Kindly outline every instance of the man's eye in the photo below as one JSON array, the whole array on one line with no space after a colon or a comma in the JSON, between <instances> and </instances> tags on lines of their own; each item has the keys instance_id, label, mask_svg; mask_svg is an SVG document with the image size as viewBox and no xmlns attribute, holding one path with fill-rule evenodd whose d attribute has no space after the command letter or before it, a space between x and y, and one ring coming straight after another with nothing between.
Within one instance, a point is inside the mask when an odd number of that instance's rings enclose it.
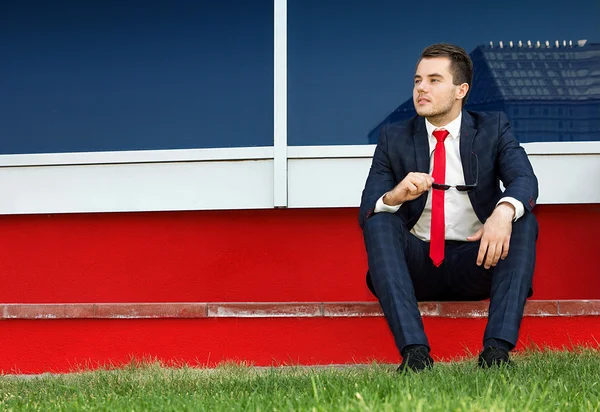
<instances>
[{"instance_id":1,"label":"man's eye","mask_svg":"<svg viewBox=\"0 0 600 412\"><path fill-rule=\"evenodd\" d=\"M415 84L419 84L420 82L420 80L415 80L414 82Z\"/></svg>"},{"instance_id":2,"label":"man's eye","mask_svg":"<svg viewBox=\"0 0 600 412\"><path fill-rule=\"evenodd\" d=\"M439 80L437 79L432 79L431 82L439 82Z\"/></svg>"}]
</instances>

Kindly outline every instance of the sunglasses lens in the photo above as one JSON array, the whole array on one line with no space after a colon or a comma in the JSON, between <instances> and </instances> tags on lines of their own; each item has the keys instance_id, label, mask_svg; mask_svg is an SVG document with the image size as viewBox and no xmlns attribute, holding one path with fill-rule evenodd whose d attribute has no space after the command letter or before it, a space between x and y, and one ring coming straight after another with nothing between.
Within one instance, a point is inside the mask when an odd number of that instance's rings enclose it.
<instances>
[{"instance_id":1,"label":"sunglasses lens","mask_svg":"<svg viewBox=\"0 0 600 412\"><path fill-rule=\"evenodd\" d=\"M440 184L433 183L432 186L434 189L441 190L447 190L451 187L450 185Z\"/></svg>"},{"instance_id":2,"label":"sunglasses lens","mask_svg":"<svg viewBox=\"0 0 600 412\"><path fill-rule=\"evenodd\" d=\"M473 190L476 186L477 185L460 185L456 186L456 188L458 191L464 192Z\"/></svg>"}]
</instances>

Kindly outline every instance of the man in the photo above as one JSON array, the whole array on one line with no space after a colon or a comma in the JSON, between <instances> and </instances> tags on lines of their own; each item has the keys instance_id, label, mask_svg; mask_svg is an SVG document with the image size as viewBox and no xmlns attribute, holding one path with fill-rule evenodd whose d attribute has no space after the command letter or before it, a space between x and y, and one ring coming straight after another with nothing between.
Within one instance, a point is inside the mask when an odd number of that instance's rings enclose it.
<instances>
[{"instance_id":1,"label":"man","mask_svg":"<svg viewBox=\"0 0 600 412\"><path fill-rule=\"evenodd\" d=\"M509 352L516 344L526 298L531 295L538 227L532 211L538 195L538 184L527 155L514 138L505 113L477 113L463 110L471 85L473 68L471 59L464 49L450 44L434 44L423 51L414 76L413 100L418 115L408 120L382 127L369 174L362 196L359 221L363 230L368 259L367 284L378 298L403 360L398 370L422 370L434 365L416 301L437 300L481 300L490 298L489 316L478 364L483 368L509 362ZM506 189L501 191L500 180Z\"/></svg>"}]
</instances>

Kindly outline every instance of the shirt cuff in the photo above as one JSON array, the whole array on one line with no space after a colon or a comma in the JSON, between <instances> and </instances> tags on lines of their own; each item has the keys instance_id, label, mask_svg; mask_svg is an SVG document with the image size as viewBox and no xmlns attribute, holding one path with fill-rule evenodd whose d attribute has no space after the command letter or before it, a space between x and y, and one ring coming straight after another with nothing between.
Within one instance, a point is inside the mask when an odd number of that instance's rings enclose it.
<instances>
[{"instance_id":1,"label":"shirt cuff","mask_svg":"<svg viewBox=\"0 0 600 412\"><path fill-rule=\"evenodd\" d=\"M377 200L374 212L377 213L383 212L394 213L398 211L401 205L393 206L387 205L382 201L385 194L382 196Z\"/></svg>"},{"instance_id":2,"label":"shirt cuff","mask_svg":"<svg viewBox=\"0 0 600 412\"><path fill-rule=\"evenodd\" d=\"M498 206L500 203L505 202L509 203L514 206L515 210L515 215L513 221L517 221L518 219L524 215L525 208L524 210L524 208L523 203L512 197L503 197L497 202L496 206Z\"/></svg>"}]
</instances>

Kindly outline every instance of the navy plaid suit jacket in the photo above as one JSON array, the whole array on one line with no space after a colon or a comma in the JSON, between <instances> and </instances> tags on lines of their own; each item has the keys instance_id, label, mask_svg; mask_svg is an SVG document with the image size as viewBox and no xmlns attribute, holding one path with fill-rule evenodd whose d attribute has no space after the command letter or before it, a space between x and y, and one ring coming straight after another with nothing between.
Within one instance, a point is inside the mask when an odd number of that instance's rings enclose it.
<instances>
[{"instance_id":1,"label":"navy plaid suit jacket","mask_svg":"<svg viewBox=\"0 0 600 412\"><path fill-rule=\"evenodd\" d=\"M477 173L474 153L478 156L479 169L478 173L479 179L477 188L469 193L469 198L478 218L484 223L491 214L499 199L504 196L510 196L522 202L528 214L534 206L538 195L538 182L525 152L513 135L506 114L502 112L472 112L463 110L459 144L461 160L466 184L473 184ZM370 170L362 196L360 208L359 223L362 228L374 212L375 204L380 197L399 183L409 172L418 172L429 173L429 146L424 117L416 116L401 122L389 124L382 127ZM409 231L413 227L424 210L428 193L424 193L420 198L404 203L396 213L405 223ZM501 192L500 181L504 184L505 192Z\"/></svg>"}]
</instances>

